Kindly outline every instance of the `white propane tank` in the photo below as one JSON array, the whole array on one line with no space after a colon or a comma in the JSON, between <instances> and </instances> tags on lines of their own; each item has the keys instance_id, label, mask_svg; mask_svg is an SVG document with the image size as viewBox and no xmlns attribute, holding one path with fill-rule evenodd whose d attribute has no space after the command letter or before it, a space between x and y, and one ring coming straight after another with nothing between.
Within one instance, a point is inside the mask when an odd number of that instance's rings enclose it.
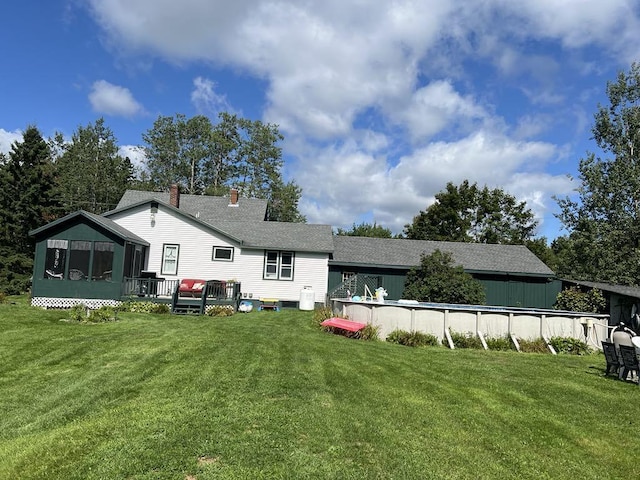
<instances>
[{"instance_id":1,"label":"white propane tank","mask_svg":"<svg viewBox=\"0 0 640 480\"><path fill-rule=\"evenodd\" d=\"M299 306L299 310L305 310L310 311L314 310L315 306L315 293L310 286L305 286L300 292Z\"/></svg>"}]
</instances>

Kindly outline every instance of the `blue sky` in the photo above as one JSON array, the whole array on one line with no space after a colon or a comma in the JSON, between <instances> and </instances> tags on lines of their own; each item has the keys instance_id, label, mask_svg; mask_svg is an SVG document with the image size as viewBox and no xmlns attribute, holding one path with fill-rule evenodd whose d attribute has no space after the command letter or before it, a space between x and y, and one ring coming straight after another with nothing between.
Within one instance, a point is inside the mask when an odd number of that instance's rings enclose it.
<instances>
[{"instance_id":1,"label":"blue sky","mask_svg":"<svg viewBox=\"0 0 640 480\"><path fill-rule=\"evenodd\" d=\"M46 138L60 130L67 138L80 126L104 117L123 150L143 168L145 159L137 148L158 115L205 114L215 120L221 110L278 124L284 137L285 176L304 188L300 209L310 222L343 227L374 221L398 233L450 181L458 184L465 180L498 187L527 202L541 223L538 233L552 239L563 233L553 215L558 207L552 196L572 195L579 160L595 148L589 131L598 103L606 103L605 84L640 58L640 2L629 0L507 0L337 1L311 2L248 0L229 2L206 0L54 0L45 2L28 0L4 4L0 37L5 53L0 83L0 151L7 152L28 125L36 125Z\"/></svg>"}]
</instances>

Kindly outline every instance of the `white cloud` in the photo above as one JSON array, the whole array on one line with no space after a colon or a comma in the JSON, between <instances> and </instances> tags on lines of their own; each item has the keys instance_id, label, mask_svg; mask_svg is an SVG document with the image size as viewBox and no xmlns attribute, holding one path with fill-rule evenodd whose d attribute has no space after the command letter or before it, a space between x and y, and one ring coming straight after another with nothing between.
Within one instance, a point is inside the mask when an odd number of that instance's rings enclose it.
<instances>
[{"instance_id":1,"label":"white cloud","mask_svg":"<svg viewBox=\"0 0 640 480\"><path fill-rule=\"evenodd\" d=\"M541 142L517 141L504 136L480 131L458 141L433 143L402 158L396 166L390 165L385 158L363 154L361 147L350 140L338 148L334 147L308 152L317 162L303 162L304 168L296 172L296 179L304 189L305 199L301 204L301 208L310 221L324 222L343 227L349 227L354 219L368 212L373 212L375 220L397 232L401 232L404 225L410 222L415 215L432 203L436 193L443 190L448 181L457 185L466 180L494 188L500 188L526 202L539 219L549 210L552 195L568 195L573 187L565 175L552 175L543 172L545 164L554 159L558 152L553 145Z\"/></svg>"},{"instance_id":2,"label":"white cloud","mask_svg":"<svg viewBox=\"0 0 640 480\"><path fill-rule=\"evenodd\" d=\"M200 76L195 78L193 82L194 88L191 94L191 101L199 114L209 114L216 118L219 112L224 112L234 113L234 110L229 103L225 95L219 94L215 91L216 83L208 79Z\"/></svg>"},{"instance_id":3,"label":"white cloud","mask_svg":"<svg viewBox=\"0 0 640 480\"><path fill-rule=\"evenodd\" d=\"M123 157L128 157L131 161L134 167L138 172L142 170L146 169L146 157L143 148L139 146L133 145L121 145L118 150L118 154Z\"/></svg>"},{"instance_id":4,"label":"white cloud","mask_svg":"<svg viewBox=\"0 0 640 480\"><path fill-rule=\"evenodd\" d=\"M91 91L89 95L89 100L94 111L101 114L128 117L132 117L144 113L144 109L141 104L136 101L132 94L127 88L115 85L103 80L99 80L93 83Z\"/></svg>"},{"instance_id":5,"label":"white cloud","mask_svg":"<svg viewBox=\"0 0 640 480\"><path fill-rule=\"evenodd\" d=\"M92 12L115 48L124 53L143 53L175 63L196 62L211 64L262 79L266 84L264 120L278 124L285 135L285 152L295 155L296 163L287 167L305 192L300 206L309 220L349 227L358 216L372 212L377 221L398 231L450 181L458 183L465 179L502 188L531 203L538 216L549 211L551 195L571 192L565 176L544 173L545 166L564 153L562 146L534 140L551 129L546 109L561 105L569 115L579 116L580 107L566 104L568 99L558 74L564 66L552 55L535 49L546 43L569 54L586 47L605 51L612 62L632 59L640 42L640 26L633 2L626 0L521 0L488 0L481 2L428 0L299 2L292 0L239 0L232 2L208 0L91 0ZM197 77L191 99L198 111L228 108L227 99L208 78ZM521 97L512 111L496 114L490 90L500 91L506 78ZM115 111L135 114L142 109L125 88L104 96L125 99ZM480 63L492 85L476 83L467 69ZM578 75L586 74L584 64Z\"/></svg>"},{"instance_id":6,"label":"white cloud","mask_svg":"<svg viewBox=\"0 0 640 480\"><path fill-rule=\"evenodd\" d=\"M11 147L14 142L22 141L23 137L22 131L17 129L13 131L8 131L0 128L0 153L4 153L7 154L11 151Z\"/></svg>"},{"instance_id":7,"label":"white cloud","mask_svg":"<svg viewBox=\"0 0 640 480\"><path fill-rule=\"evenodd\" d=\"M463 126L463 130L466 131L488 116L484 109L480 106L469 96L464 97L456 92L449 81L439 80L431 83L415 91L410 100L410 105L402 112L398 116L407 127L414 140L428 138L446 128L451 129L457 126Z\"/></svg>"}]
</instances>

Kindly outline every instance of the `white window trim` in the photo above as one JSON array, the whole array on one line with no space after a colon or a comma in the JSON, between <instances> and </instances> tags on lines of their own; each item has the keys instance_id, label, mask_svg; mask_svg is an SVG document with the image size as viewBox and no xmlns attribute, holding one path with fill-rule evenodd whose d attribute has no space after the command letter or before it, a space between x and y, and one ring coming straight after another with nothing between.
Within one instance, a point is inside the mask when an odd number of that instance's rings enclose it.
<instances>
[{"instance_id":1,"label":"white window trim","mask_svg":"<svg viewBox=\"0 0 640 480\"><path fill-rule=\"evenodd\" d=\"M213 248L212 257L212 261L233 262L234 258L234 247L220 246L214 246ZM230 251L231 253L230 258L217 258L216 256L216 252L219 251Z\"/></svg>"},{"instance_id":2,"label":"white window trim","mask_svg":"<svg viewBox=\"0 0 640 480\"><path fill-rule=\"evenodd\" d=\"M180 244L163 244L163 250L161 268L161 274L170 275L177 275L178 268L179 252ZM175 251L175 261L173 269L168 269L166 264L167 260L172 260L167 256L173 251Z\"/></svg>"},{"instance_id":3,"label":"white window trim","mask_svg":"<svg viewBox=\"0 0 640 480\"><path fill-rule=\"evenodd\" d=\"M264 256L263 279L268 280L272 280L293 281L294 277L295 263L295 252L289 251L266 250ZM283 254L291 254L291 264L282 264L282 258ZM269 253L274 253L278 256L276 262L267 262ZM276 274L267 274L267 267L270 265L276 265ZM291 270L291 276L283 276L282 272L284 268L290 268Z\"/></svg>"}]
</instances>

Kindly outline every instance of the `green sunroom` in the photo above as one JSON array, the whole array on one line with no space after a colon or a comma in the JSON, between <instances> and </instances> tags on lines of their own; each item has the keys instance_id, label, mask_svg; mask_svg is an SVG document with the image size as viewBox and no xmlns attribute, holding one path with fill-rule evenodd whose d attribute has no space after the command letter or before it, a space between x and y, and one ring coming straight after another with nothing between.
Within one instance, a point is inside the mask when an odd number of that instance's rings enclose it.
<instances>
[{"instance_id":1,"label":"green sunroom","mask_svg":"<svg viewBox=\"0 0 640 480\"><path fill-rule=\"evenodd\" d=\"M30 232L36 241L32 287L32 304L36 306L62 308L79 303L94 307L116 303L121 298L123 281L127 278L138 277L144 268L149 243L109 219L81 210L66 216Z\"/></svg>"}]
</instances>

